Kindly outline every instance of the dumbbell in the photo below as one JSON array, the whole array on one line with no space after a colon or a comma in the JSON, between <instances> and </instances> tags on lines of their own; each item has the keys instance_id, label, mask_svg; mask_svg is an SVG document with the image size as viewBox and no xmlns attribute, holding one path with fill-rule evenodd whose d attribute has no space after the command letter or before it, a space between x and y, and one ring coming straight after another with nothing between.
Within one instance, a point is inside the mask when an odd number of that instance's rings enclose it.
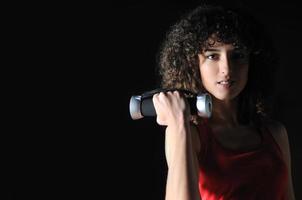
<instances>
[{"instance_id":1,"label":"dumbbell","mask_svg":"<svg viewBox=\"0 0 302 200\"><path fill-rule=\"evenodd\" d=\"M140 95L135 95L131 96L129 105L129 109L131 117L133 120L137 120L148 116L156 116L156 112L153 103L152 99L153 95L160 92L174 91L176 90L158 89L154 89L156 90L149 91L144 93ZM190 106L190 109L192 114L196 114L202 117L208 118L211 116L212 110L212 103L211 96L207 93L195 94L191 92L184 90L177 90L180 92L184 93L187 100Z\"/></svg>"}]
</instances>

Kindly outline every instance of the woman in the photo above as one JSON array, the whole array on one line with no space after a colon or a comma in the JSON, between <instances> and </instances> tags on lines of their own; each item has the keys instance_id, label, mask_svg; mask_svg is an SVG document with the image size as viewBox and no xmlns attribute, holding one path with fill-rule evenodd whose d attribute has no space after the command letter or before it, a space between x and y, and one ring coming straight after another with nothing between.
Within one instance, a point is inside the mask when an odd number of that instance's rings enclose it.
<instances>
[{"instance_id":1,"label":"woman","mask_svg":"<svg viewBox=\"0 0 302 200\"><path fill-rule=\"evenodd\" d=\"M236 10L207 5L198 7L186 15L172 27L161 47L159 54L159 73L161 77L161 87L167 89L174 89L169 92L161 92L153 96L153 101L157 115L157 124L166 126L165 135L165 153L168 167L165 200L190 200L201 199L205 200L232 199L271 199L295 199L294 194L291 175L290 150L286 129L281 123L270 119L266 111L265 100L271 90L272 79L270 77L276 63L273 50L265 34L253 18ZM182 89L197 93L209 93L212 97L213 108L211 118L206 119L191 115L187 100L177 89Z\"/></svg>"}]
</instances>

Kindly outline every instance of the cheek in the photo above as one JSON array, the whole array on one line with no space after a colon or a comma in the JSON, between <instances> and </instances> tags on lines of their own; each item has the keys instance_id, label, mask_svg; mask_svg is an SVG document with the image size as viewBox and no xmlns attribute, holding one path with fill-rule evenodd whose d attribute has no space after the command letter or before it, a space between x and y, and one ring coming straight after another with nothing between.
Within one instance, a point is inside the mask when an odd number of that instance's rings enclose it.
<instances>
[{"instance_id":1,"label":"cheek","mask_svg":"<svg viewBox=\"0 0 302 200\"><path fill-rule=\"evenodd\" d=\"M237 80L239 80L239 82L241 86L241 87L245 87L245 86L248 81L248 68L245 68L243 69L239 71L238 70L237 78L238 76Z\"/></svg>"},{"instance_id":2,"label":"cheek","mask_svg":"<svg viewBox=\"0 0 302 200\"><path fill-rule=\"evenodd\" d=\"M213 65L204 65L206 66L202 66L200 69L200 74L202 78L209 79L215 76L216 76L216 75L218 72L218 68Z\"/></svg>"},{"instance_id":3,"label":"cheek","mask_svg":"<svg viewBox=\"0 0 302 200\"><path fill-rule=\"evenodd\" d=\"M207 89L209 88L207 87L209 87L211 83L215 82L215 76L216 78L215 72L216 71L212 69L204 66L204 68L201 68L200 71L200 75L203 86Z\"/></svg>"},{"instance_id":4,"label":"cheek","mask_svg":"<svg viewBox=\"0 0 302 200\"><path fill-rule=\"evenodd\" d=\"M243 77L247 82L248 76L248 72L249 74L248 70L249 72L248 67L246 67L246 68L242 70L240 76Z\"/></svg>"}]
</instances>

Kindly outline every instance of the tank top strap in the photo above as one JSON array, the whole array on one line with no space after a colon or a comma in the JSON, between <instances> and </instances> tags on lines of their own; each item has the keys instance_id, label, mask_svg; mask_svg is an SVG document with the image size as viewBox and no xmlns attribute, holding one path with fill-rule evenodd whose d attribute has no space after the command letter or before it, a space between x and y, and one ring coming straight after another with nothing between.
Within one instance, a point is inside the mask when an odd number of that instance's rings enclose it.
<instances>
[{"instance_id":1,"label":"tank top strap","mask_svg":"<svg viewBox=\"0 0 302 200\"><path fill-rule=\"evenodd\" d=\"M200 139L204 141L205 142L207 142L210 138L211 131L208 123L208 120L204 118L202 118L202 120L198 123L198 127Z\"/></svg>"},{"instance_id":2,"label":"tank top strap","mask_svg":"<svg viewBox=\"0 0 302 200\"><path fill-rule=\"evenodd\" d=\"M279 145L276 140L272 134L273 134L269 128L265 125L262 123L259 129L262 136L263 142L263 144L275 151L279 153L278 154L282 156L282 151Z\"/></svg>"},{"instance_id":3,"label":"tank top strap","mask_svg":"<svg viewBox=\"0 0 302 200\"><path fill-rule=\"evenodd\" d=\"M206 155L208 151L209 146L211 143L210 139L211 141L210 132L211 132L209 128L208 121L208 120L203 118L198 122L197 126L199 137L201 139L199 139L201 147L200 153L199 154L199 158L202 160Z\"/></svg>"}]
</instances>

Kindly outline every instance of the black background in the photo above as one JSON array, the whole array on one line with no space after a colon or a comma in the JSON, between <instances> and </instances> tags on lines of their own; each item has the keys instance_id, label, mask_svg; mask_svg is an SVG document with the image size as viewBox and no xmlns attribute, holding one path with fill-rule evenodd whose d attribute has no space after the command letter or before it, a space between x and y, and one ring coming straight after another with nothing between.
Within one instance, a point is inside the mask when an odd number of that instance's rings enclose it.
<instances>
[{"instance_id":1,"label":"black background","mask_svg":"<svg viewBox=\"0 0 302 200\"><path fill-rule=\"evenodd\" d=\"M130 97L157 87L155 68L155 58L158 47L168 27L185 11L201 3L192 0L181 3L153 1L136 2L134 1L112 2L105 4L84 4L79 3L39 5L38 10L28 5L30 9L23 9L22 5L16 6L22 15L9 15L13 22L9 25L14 28L13 35L14 46L20 51L11 60L7 74L9 110L4 123L7 127L3 137L4 173L4 199L68 199L75 198L86 199L162 199L164 195L166 168L164 157L163 129L157 125L154 118L146 118L135 121L129 117L129 103ZM241 4L250 10L266 25L272 36L280 56L281 67L278 72L276 81L277 95L274 101L278 106L278 114L274 117L285 125L288 131L292 154L293 180L297 199L301 199L302 170L301 153L300 114L302 110L299 97L301 92L300 61L301 38L300 21L301 10L297 3L288 1L284 2L250 1L227 1L235 5Z\"/></svg>"}]
</instances>

